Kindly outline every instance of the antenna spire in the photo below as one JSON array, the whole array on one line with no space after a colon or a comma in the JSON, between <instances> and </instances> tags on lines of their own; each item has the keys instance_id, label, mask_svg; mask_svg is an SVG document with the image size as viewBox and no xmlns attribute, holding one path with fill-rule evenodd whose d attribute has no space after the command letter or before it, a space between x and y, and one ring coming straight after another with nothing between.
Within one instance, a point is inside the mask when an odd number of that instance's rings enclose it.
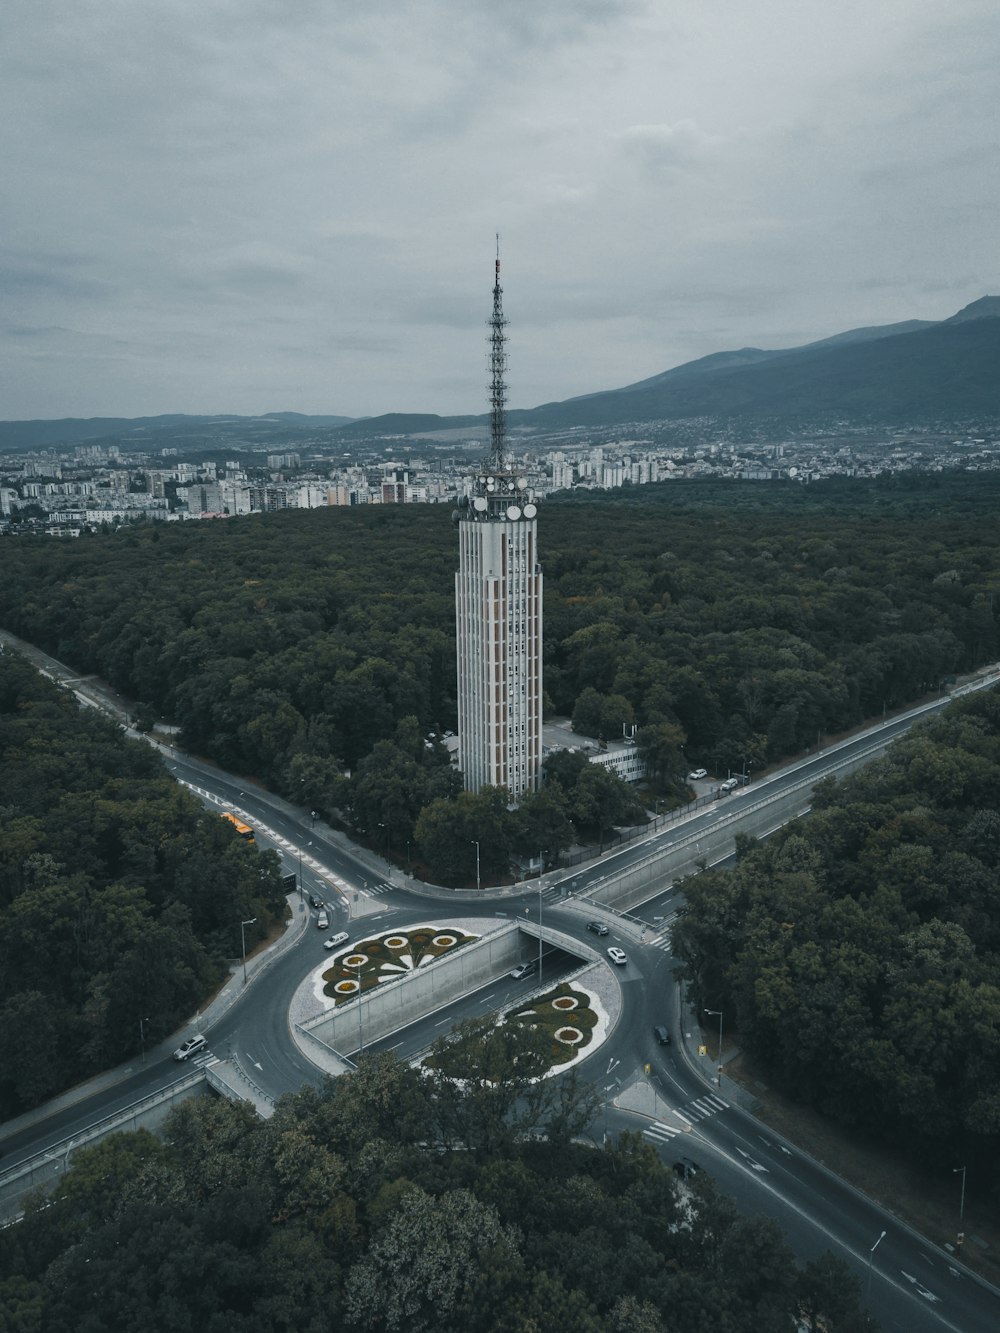
<instances>
[{"instance_id":1,"label":"antenna spire","mask_svg":"<svg viewBox=\"0 0 1000 1333\"><path fill-rule=\"evenodd\" d=\"M507 363L505 326L507 322L502 311L502 289L500 285L500 266L499 233L496 237L495 283L493 293L493 312L488 324L490 331L488 339L488 365L490 376L489 390L491 410L489 468L499 471L504 470L506 453L506 393L505 372Z\"/></svg>"}]
</instances>

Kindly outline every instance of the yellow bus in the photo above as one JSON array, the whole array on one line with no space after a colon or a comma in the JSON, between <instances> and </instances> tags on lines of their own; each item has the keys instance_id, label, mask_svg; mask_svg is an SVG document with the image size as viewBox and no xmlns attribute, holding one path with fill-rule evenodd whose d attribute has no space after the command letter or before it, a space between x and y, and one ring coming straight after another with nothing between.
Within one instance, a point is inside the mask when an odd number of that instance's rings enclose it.
<instances>
[{"instance_id":1,"label":"yellow bus","mask_svg":"<svg viewBox=\"0 0 1000 1333\"><path fill-rule=\"evenodd\" d=\"M221 817L231 822L239 836L249 843L254 843L254 836L252 828L241 820L231 812L223 812Z\"/></svg>"}]
</instances>

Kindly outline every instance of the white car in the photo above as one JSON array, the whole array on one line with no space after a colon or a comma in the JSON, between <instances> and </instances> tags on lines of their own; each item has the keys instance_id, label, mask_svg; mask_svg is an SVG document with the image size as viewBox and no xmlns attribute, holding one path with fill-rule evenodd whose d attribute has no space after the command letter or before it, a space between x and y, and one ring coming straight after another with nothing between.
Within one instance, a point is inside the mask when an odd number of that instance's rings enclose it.
<instances>
[{"instance_id":1,"label":"white car","mask_svg":"<svg viewBox=\"0 0 1000 1333\"><path fill-rule=\"evenodd\" d=\"M705 779L708 775L706 769L702 768L698 768L691 771L687 776L687 781L696 781Z\"/></svg>"},{"instance_id":2,"label":"white car","mask_svg":"<svg viewBox=\"0 0 1000 1333\"><path fill-rule=\"evenodd\" d=\"M719 791L727 793L732 791L739 786L739 779L731 777L720 784Z\"/></svg>"},{"instance_id":3,"label":"white car","mask_svg":"<svg viewBox=\"0 0 1000 1333\"><path fill-rule=\"evenodd\" d=\"M610 960L616 965L621 966L627 964L627 956L624 950L616 946L612 946L607 949L607 954Z\"/></svg>"},{"instance_id":4,"label":"white car","mask_svg":"<svg viewBox=\"0 0 1000 1333\"><path fill-rule=\"evenodd\" d=\"M203 1034L196 1034L188 1039L172 1053L174 1061L185 1061L192 1055L204 1049L207 1045L207 1041Z\"/></svg>"},{"instance_id":5,"label":"white car","mask_svg":"<svg viewBox=\"0 0 1000 1333\"><path fill-rule=\"evenodd\" d=\"M321 910L316 923L318 930L324 930L330 927L329 917L325 908Z\"/></svg>"},{"instance_id":6,"label":"white car","mask_svg":"<svg viewBox=\"0 0 1000 1333\"><path fill-rule=\"evenodd\" d=\"M323 947L327 950L331 950L348 942L349 936L346 930L333 935L325 941Z\"/></svg>"}]
</instances>

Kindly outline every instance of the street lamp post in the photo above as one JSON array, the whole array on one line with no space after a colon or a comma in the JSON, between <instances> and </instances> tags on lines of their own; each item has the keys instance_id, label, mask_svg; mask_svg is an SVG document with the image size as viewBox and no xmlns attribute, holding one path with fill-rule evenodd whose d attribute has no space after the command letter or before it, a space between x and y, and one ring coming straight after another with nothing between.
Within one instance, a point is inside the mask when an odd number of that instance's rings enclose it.
<instances>
[{"instance_id":1,"label":"street lamp post","mask_svg":"<svg viewBox=\"0 0 1000 1333\"><path fill-rule=\"evenodd\" d=\"M542 938L542 883L539 879L538 895L539 917L539 961L538 965L539 981L541 985L542 975L542 947L543 943Z\"/></svg>"},{"instance_id":2,"label":"street lamp post","mask_svg":"<svg viewBox=\"0 0 1000 1333\"><path fill-rule=\"evenodd\" d=\"M304 897L304 892L302 880L302 850L301 846L296 846L297 858L297 869L298 889L300 897ZM311 848L312 844L311 840L306 843L306 849Z\"/></svg>"},{"instance_id":3,"label":"street lamp post","mask_svg":"<svg viewBox=\"0 0 1000 1333\"><path fill-rule=\"evenodd\" d=\"M613 1071L621 1061L612 1057L609 1061L605 1075L604 1102L603 1140L605 1147L607 1142L607 1127L608 1105L609 1093L611 1084L607 1081Z\"/></svg>"},{"instance_id":4,"label":"street lamp post","mask_svg":"<svg viewBox=\"0 0 1000 1333\"><path fill-rule=\"evenodd\" d=\"M479 841L472 840L476 850L476 883L477 891L481 891L480 858L480 845Z\"/></svg>"},{"instance_id":5,"label":"street lamp post","mask_svg":"<svg viewBox=\"0 0 1000 1333\"><path fill-rule=\"evenodd\" d=\"M964 1208L966 1177L966 1166L953 1169L953 1173L961 1173L962 1178L961 1183L960 1208L960 1225L964 1220Z\"/></svg>"},{"instance_id":6,"label":"street lamp post","mask_svg":"<svg viewBox=\"0 0 1000 1333\"><path fill-rule=\"evenodd\" d=\"M717 1079L718 1085L721 1089L722 1067L722 1045L723 1023L723 1012L705 1008L704 1012L708 1015L719 1017L719 1031L718 1064Z\"/></svg>"},{"instance_id":7,"label":"street lamp post","mask_svg":"<svg viewBox=\"0 0 1000 1333\"><path fill-rule=\"evenodd\" d=\"M245 927L256 923L256 918L245 920L241 920L241 935L243 974L244 985L247 984L246 952L245 939Z\"/></svg>"},{"instance_id":8,"label":"street lamp post","mask_svg":"<svg viewBox=\"0 0 1000 1333\"><path fill-rule=\"evenodd\" d=\"M870 1250L866 1288L866 1293L865 1302L866 1306L870 1304L870 1297L871 1287L873 1258L875 1250L887 1234L885 1230L883 1230Z\"/></svg>"},{"instance_id":9,"label":"street lamp post","mask_svg":"<svg viewBox=\"0 0 1000 1333\"><path fill-rule=\"evenodd\" d=\"M142 1056L142 1063L144 1067L146 1063L144 1036L144 1022L149 1021L147 1017L147 1020L141 1017L138 1019L139 1025Z\"/></svg>"}]
</instances>

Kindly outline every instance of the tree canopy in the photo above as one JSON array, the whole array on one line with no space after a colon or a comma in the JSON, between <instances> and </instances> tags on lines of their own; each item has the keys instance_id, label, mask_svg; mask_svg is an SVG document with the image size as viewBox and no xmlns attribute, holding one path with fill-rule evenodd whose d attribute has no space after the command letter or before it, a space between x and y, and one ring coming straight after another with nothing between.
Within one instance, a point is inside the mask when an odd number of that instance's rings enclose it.
<instances>
[{"instance_id":1,"label":"tree canopy","mask_svg":"<svg viewBox=\"0 0 1000 1333\"><path fill-rule=\"evenodd\" d=\"M905 1144L925 1162L965 1162L995 1189L1000 1180L1000 692L997 688L963 698L894 744L886 755L837 785L828 780L815 791L812 814L785 827L763 844L742 840L735 869L702 873L685 883L686 908L672 938L700 1001L731 1014L742 1040L784 1089L874 1138Z\"/></svg>"},{"instance_id":2,"label":"tree canopy","mask_svg":"<svg viewBox=\"0 0 1000 1333\"><path fill-rule=\"evenodd\" d=\"M149 745L126 739L118 726L93 709L81 709L74 696L43 678L18 655L0 651L0 895L0 1115L13 1115L70 1083L163 1038L195 1009L240 951L240 919L259 918L249 937L255 940L282 917L285 906L276 856L249 848L220 817L207 812L175 782Z\"/></svg>"},{"instance_id":3,"label":"tree canopy","mask_svg":"<svg viewBox=\"0 0 1000 1333\"><path fill-rule=\"evenodd\" d=\"M551 710L573 717L579 732L611 740L633 724L658 784L667 791L695 764L721 771L765 764L938 687L948 676L997 657L1000 586L999 477L954 475L780 485L680 482L549 500L539 524L545 583L545 687ZM179 724L186 744L316 810L353 809L361 822L389 827L397 851L412 839L420 809L450 794L446 777L434 772L438 751L417 754L398 728L412 717L419 740L457 726L454 584L458 548L445 506L405 505L286 512L217 522L158 525L57 543L21 538L6 541L0 622L79 669L101 675L149 711ZM375 750L384 741L404 751L406 763L384 791L389 752Z\"/></svg>"},{"instance_id":4,"label":"tree canopy","mask_svg":"<svg viewBox=\"0 0 1000 1333\"><path fill-rule=\"evenodd\" d=\"M626 1135L605 1150L567 1134L558 1094L538 1097L533 1115L518 1102L532 1067L530 1032L510 1041L480 1022L437 1044L435 1053L448 1065L430 1078L384 1054L362 1058L358 1072L284 1098L270 1120L260 1122L249 1108L201 1097L172 1112L163 1143L146 1133L119 1135L78 1153L52 1196L30 1199L23 1222L0 1233L0 1327L66 1333L167 1329L371 1333L531 1333L703 1333L710 1328L785 1333L800 1314L831 1333L857 1333L874 1328L858 1310L859 1282L830 1255L799 1268L774 1222L740 1216L703 1176L692 1190L683 1186L639 1135Z\"/></svg>"}]
</instances>

